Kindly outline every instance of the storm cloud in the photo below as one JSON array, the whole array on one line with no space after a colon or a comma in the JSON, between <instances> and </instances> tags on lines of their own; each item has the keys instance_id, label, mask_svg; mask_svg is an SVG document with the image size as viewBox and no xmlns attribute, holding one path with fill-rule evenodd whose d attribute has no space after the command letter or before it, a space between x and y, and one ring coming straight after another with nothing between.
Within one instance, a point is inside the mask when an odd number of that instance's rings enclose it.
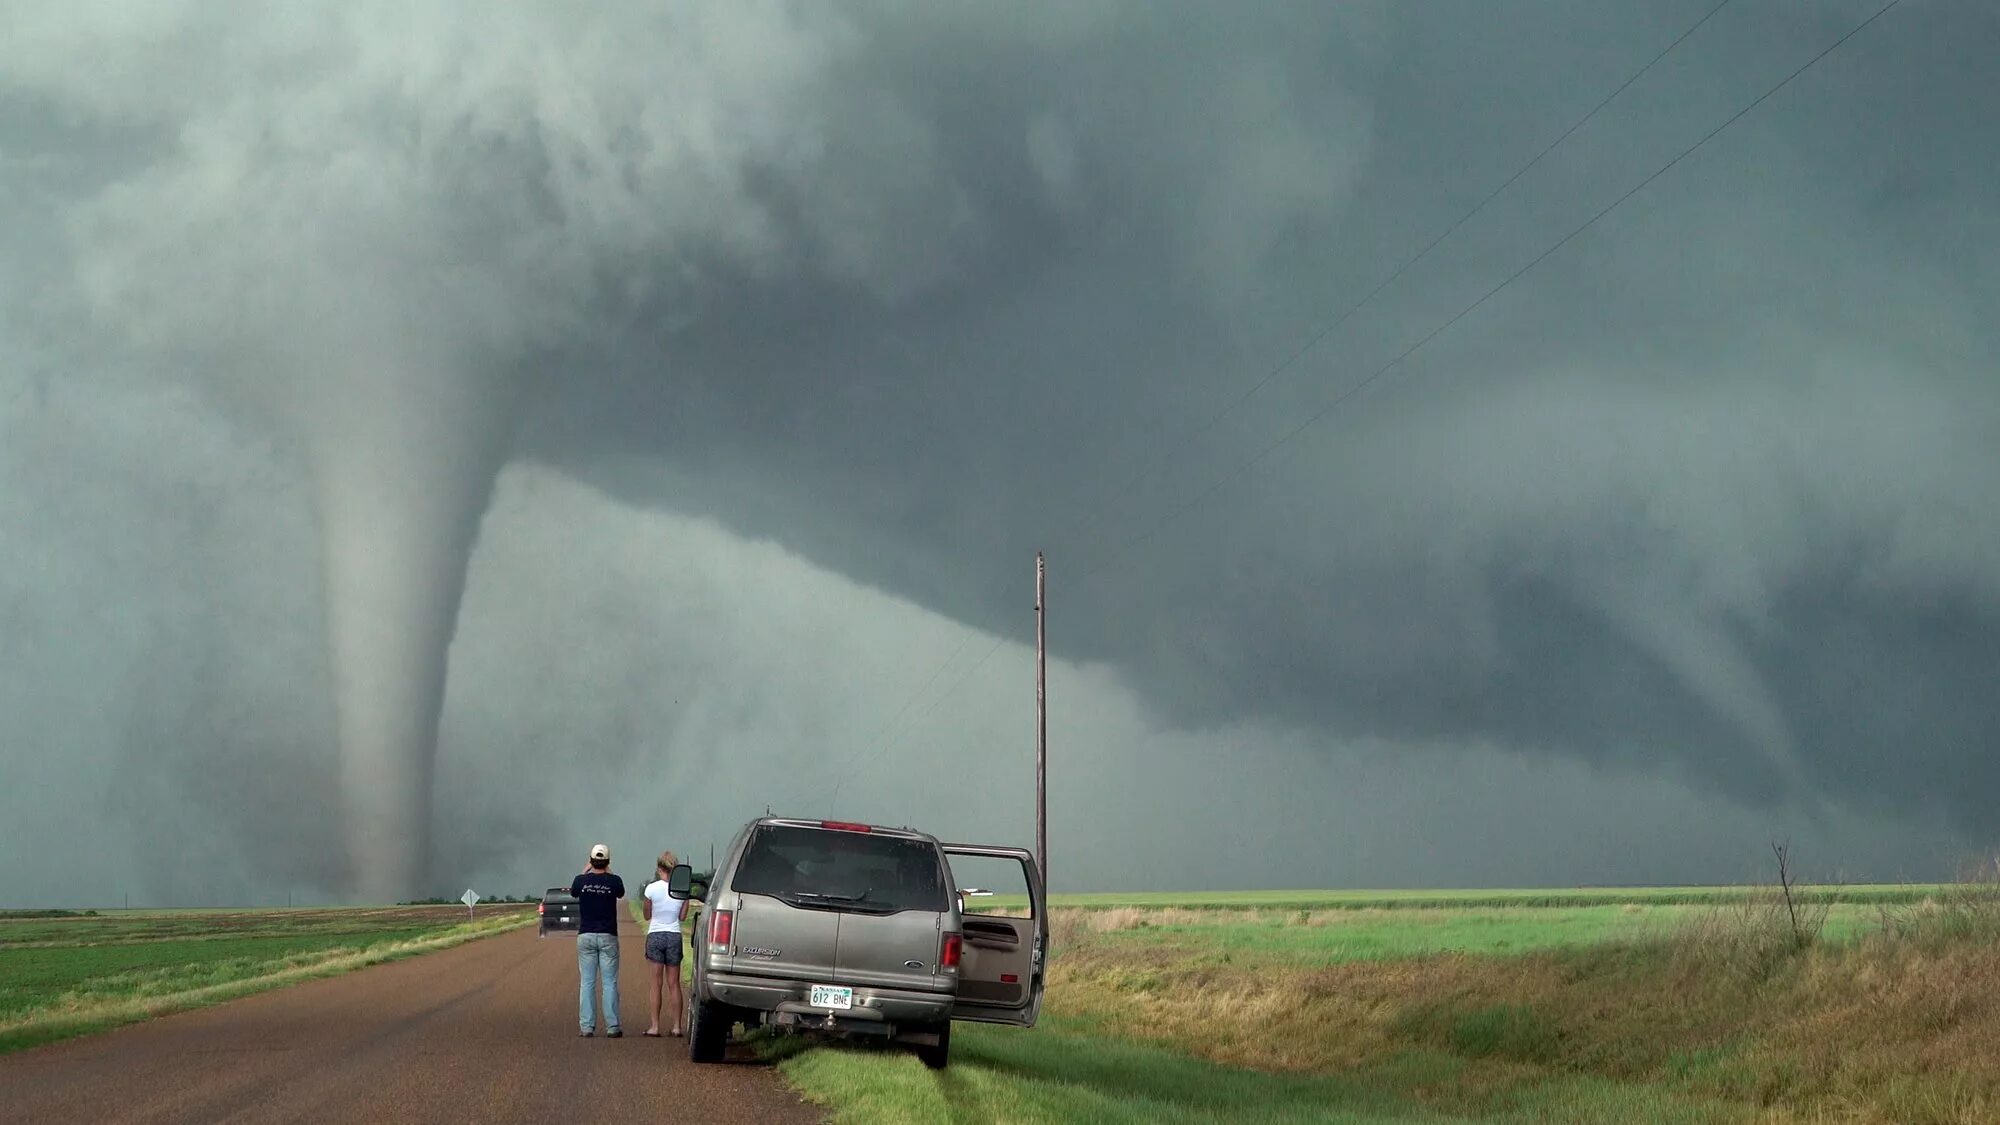
<instances>
[{"instance_id":1,"label":"storm cloud","mask_svg":"<svg viewBox=\"0 0 2000 1125\"><path fill-rule=\"evenodd\" d=\"M1726 878L1730 857L1670 833L1567 864L1554 828L1458 880L1450 863L1477 799L1590 833L1699 809L1733 842L1806 817L1830 861L1894 875L1991 832L2000 637L2000 355L1990 78L1981 72L2000 19L1975 4L1905 3L1357 395L1341 397L1869 15L1877 4L1733 2L1464 227L1294 363L1286 359L1714 6L1267 5L1236 15L1193 5L633 5L614 12L351 5L308 13L219 5L7 9L0 59L0 297L0 552L6 563L7 768L137 850L184 838L207 872L175 877L185 897L240 879L340 885L339 812L287 813L302 792L376 790L333 750L378 719L397 745L438 741L432 864L388 883L481 870L529 880L609 818L635 839L663 814L710 838L768 802L815 803L840 784L871 814L1022 836L1008 758L1028 732L1019 664L1033 551L1051 558L1055 741L1075 757L1055 866L1098 885L1162 885L1145 811L1182 809L1226 772L1243 808L1293 809L1294 792L1323 793L1323 830L1247 843L1218 821L1176 866L1200 882ZM1370 850L1352 831L1397 790L1434 846ZM10 856L51 826L24 808L6 831ZM959 772L983 801L924 778Z\"/></svg>"}]
</instances>

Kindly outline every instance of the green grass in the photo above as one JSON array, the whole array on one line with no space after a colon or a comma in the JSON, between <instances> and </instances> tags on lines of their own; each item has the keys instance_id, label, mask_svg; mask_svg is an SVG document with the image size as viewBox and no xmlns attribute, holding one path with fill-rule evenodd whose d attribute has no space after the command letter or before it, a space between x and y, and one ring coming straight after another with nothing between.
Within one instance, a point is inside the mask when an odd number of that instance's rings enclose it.
<instances>
[{"instance_id":1,"label":"green grass","mask_svg":"<svg viewBox=\"0 0 2000 1125\"><path fill-rule=\"evenodd\" d=\"M1823 930L1805 949L1769 944L1784 911L1768 887L1073 895L1055 898L1053 982L1039 1028L1027 1031L958 1024L950 1069L931 1073L907 1052L842 1045L777 1048L783 1074L839 1121L1709 1122L1818 1120L1827 1114L1938 1122L1994 1119L2000 1071L1983 1063L2000 1037L2000 1001L1991 1032L1977 1024L1986 993L1962 982L1990 977L2000 965L2000 908L1988 918L1939 884L1805 888L1801 900L1827 903Z\"/></svg>"},{"instance_id":2,"label":"green grass","mask_svg":"<svg viewBox=\"0 0 2000 1125\"><path fill-rule=\"evenodd\" d=\"M1201 1061L1163 1048L1119 1041L1056 1015L1032 1031L961 1025L954 1031L953 1060L947 1071L931 1072L911 1055L890 1049L834 1047L813 1050L784 1061L780 1070L806 1097L833 1110L835 1122L1005 1122L1128 1125L1151 1122L1394 1123L1491 1122L1711 1122L1744 1119L1747 1115L1714 1101L1690 1099L1653 1087L1571 1075L1547 1082L1523 1077L1484 1088L1474 1104L1462 1094L1464 1062L1446 1052L1411 1052L1382 1065L1336 1074L1271 1074Z\"/></svg>"},{"instance_id":3,"label":"green grass","mask_svg":"<svg viewBox=\"0 0 2000 1125\"><path fill-rule=\"evenodd\" d=\"M1202 892L1119 892L1052 895L1049 904L1055 908L1104 909L1127 907L1208 910L1279 909L1385 909L1527 907L1536 908L1614 904L1659 905L1705 905L1766 893L1768 889L1749 886L1620 887L1451 890L1269 890ZM1940 884L1861 884L1798 887L1801 897L1862 904L1904 904L1921 902L1945 891ZM1003 895L984 900L981 909L1020 909L1026 905L1024 897Z\"/></svg>"},{"instance_id":4,"label":"green grass","mask_svg":"<svg viewBox=\"0 0 2000 1125\"><path fill-rule=\"evenodd\" d=\"M320 975L408 955L532 923L533 911L516 906L482 911L472 923L456 908L405 907L332 910L193 912L138 911L60 918L0 918L0 1051L13 1050Z\"/></svg>"},{"instance_id":5,"label":"green grass","mask_svg":"<svg viewBox=\"0 0 2000 1125\"><path fill-rule=\"evenodd\" d=\"M44 946L25 949L0 950L0 1024L61 1005L85 1005L98 1000L158 996L197 989L266 972L270 967L296 965L333 952L359 952L385 945L403 943L437 932L435 927L372 931L364 935L315 935L180 940L76 947Z\"/></svg>"},{"instance_id":6,"label":"green grass","mask_svg":"<svg viewBox=\"0 0 2000 1125\"><path fill-rule=\"evenodd\" d=\"M1431 908L1420 910L1353 909L1277 911L1126 912L1134 915L1131 926L1091 935L1095 941L1136 951L1163 951L1194 965L1269 960L1298 965L1326 965L1358 960L1383 960L1443 953L1504 955L1662 937L1685 924L1699 907L1671 905L1601 905L1578 907ZM1841 903L1830 908L1824 935L1830 940L1846 940L1880 923L1875 907Z\"/></svg>"},{"instance_id":7,"label":"green grass","mask_svg":"<svg viewBox=\"0 0 2000 1125\"><path fill-rule=\"evenodd\" d=\"M0 952L38 945L94 946L155 941L233 940L256 937L363 937L388 930L415 928L429 929L466 921L463 907L378 907L342 909L315 908L203 912L150 910L105 912L94 916L19 919L0 917ZM475 918L493 914L493 908L479 911ZM506 909L517 912L526 908L515 906Z\"/></svg>"}]
</instances>

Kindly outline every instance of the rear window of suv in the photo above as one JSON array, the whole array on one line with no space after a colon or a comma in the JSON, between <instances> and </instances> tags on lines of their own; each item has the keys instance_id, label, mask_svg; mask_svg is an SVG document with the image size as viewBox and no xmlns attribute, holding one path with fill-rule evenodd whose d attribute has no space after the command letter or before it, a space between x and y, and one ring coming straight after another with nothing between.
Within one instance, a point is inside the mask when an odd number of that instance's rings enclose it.
<instances>
[{"instance_id":1,"label":"rear window of suv","mask_svg":"<svg viewBox=\"0 0 2000 1125\"><path fill-rule=\"evenodd\" d=\"M945 911L949 905L938 850L926 841L848 831L769 825L756 829L731 886L738 893L772 896L799 907L886 913L908 910Z\"/></svg>"}]
</instances>

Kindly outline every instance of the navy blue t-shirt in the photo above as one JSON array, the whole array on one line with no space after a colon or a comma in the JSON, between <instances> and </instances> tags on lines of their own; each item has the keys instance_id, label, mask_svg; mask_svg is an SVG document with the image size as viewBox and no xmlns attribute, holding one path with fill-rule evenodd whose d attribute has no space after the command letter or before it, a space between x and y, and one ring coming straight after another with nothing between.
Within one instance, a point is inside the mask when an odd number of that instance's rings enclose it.
<instances>
[{"instance_id":1,"label":"navy blue t-shirt","mask_svg":"<svg viewBox=\"0 0 2000 1125\"><path fill-rule=\"evenodd\" d=\"M590 872L577 875L572 882L569 893L579 901L579 933L615 934L617 930L617 903L625 895L625 888L620 876L609 873Z\"/></svg>"}]
</instances>

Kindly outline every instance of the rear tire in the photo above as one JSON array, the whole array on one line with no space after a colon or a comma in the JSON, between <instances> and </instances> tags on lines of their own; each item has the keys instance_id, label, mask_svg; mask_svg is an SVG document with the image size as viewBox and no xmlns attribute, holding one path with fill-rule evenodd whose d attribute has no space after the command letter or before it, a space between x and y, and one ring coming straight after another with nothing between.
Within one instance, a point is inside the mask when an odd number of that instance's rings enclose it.
<instances>
[{"instance_id":1,"label":"rear tire","mask_svg":"<svg viewBox=\"0 0 2000 1125\"><path fill-rule=\"evenodd\" d=\"M697 998L693 999L687 1034L690 1060L696 1063L715 1063L723 1061L732 1027L738 1017L729 1007L716 1001Z\"/></svg>"},{"instance_id":2,"label":"rear tire","mask_svg":"<svg viewBox=\"0 0 2000 1125\"><path fill-rule=\"evenodd\" d=\"M937 1029L938 1041L935 1045L921 1044L915 1048L916 1054L926 1067L933 1070L941 1070L947 1067L949 1057L951 1022L946 1020Z\"/></svg>"}]
</instances>

